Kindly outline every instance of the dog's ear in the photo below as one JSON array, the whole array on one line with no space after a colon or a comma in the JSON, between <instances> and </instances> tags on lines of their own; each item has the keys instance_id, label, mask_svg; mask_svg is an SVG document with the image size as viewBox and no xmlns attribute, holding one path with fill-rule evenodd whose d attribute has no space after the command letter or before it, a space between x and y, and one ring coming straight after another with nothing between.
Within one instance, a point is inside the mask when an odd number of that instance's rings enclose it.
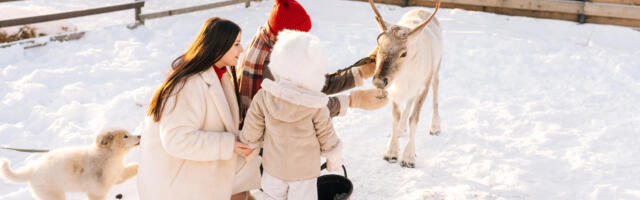
<instances>
[{"instance_id":1,"label":"dog's ear","mask_svg":"<svg viewBox=\"0 0 640 200\"><path fill-rule=\"evenodd\" d=\"M113 141L114 137L115 136L111 133L110 132L101 134L97 137L97 141L96 141L98 146L101 147L109 147Z\"/></svg>"}]
</instances>

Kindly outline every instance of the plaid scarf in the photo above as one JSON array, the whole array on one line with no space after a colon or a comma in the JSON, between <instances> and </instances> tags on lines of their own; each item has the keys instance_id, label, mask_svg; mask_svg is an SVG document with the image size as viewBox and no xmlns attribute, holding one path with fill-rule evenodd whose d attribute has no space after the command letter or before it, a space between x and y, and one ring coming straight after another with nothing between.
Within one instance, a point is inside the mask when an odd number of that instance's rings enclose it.
<instances>
[{"instance_id":1,"label":"plaid scarf","mask_svg":"<svg viewBox=\"0 0 640 200\"><path fill-rule=\"evenodd\" d=\"M267 24L258 30L250 45L245 51L243 58L238 69L242 72L239 78L239 103L238 101L240 112L240 128L242 127L244 118L254 96L257 93L264 78L263 73L263 68L269 64L269 57L274 44L275 44L276 36L268 31Z\"/></svg>"}]
</instances>

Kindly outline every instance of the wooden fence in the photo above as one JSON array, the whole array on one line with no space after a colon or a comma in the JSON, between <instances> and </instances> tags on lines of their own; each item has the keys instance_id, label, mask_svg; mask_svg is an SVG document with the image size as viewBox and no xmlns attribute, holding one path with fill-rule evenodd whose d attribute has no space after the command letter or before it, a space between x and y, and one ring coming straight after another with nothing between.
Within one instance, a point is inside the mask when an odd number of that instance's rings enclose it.
<instances>
[{"instance_id":1,"label":"wooden fence","mask_svg":"<svg viewBox=\"0 0 640 200\"><path fill-rule=\"evenodd\" d=\"M593 0L589 1L557 0L441 0L441 7L448 8L456 8L496 13L501 14L566 20L587 23L609 24L636 27L640 27L640 0ZM408 6L435 6L434 0L374 0L374 2L388 4ZM369 0L353 0L366 2Z\"/></svg>"},{"instance_id":2,"label":"wooden fence","mask_svg":"<svg viewBox=\"0 0 640 200\"><path fill-rule=\"evenodd\" d=\"M250 0L229 0L231 1L226 1L207 4L177 9L162 11L144 14L140 15L140 17L142 22L145 20L158 18L182 14L199 11L203 10L210 9L227 6L241 3L245 3L245 7L249 7L250 5Z\"/></svg>"},{"instance_id":3,"label":"wooden fence","mask_svg":"<svg viewBox=\"0 0 640 200\"><path fill-rule=\"evenodd\" d=\"M74 11L43 15L38 16L28 17L9 19L0 20L0 28L21 25L23 25L52 21L64 19L80 17L100 14L119 11L131 9L135 9L136 19L139 14L141 9L144 5L145 1L140 1L138 2L120 4L102 7L83 10Z\"/></svg>"},{"instance_id":4,"label":"wooden fence","mask_svg":"<svg viewBox=\"0 0 640 200\"><path fill-rule=\"evenodd\" d=\"M142 14L142 8L146 2L142 1L135 1L131 3L127 3L88 9L73 11L50 14L37 16L0 20L0 28L14 26L45 22L71 18L81 17L125 10L132 9L134 10L134 24L127 27L134 28L144 23L145 20L182 14L221 7L242 3L245 3L245 7L250 7L250 0L228 0L225 1L200 5L177 9ZM25 48L31 48L46 45L46 42L42 43L36 42L36 39L28 39L19 41L2 44L0 44L0 49L18 44L25 46ZM49 37L49 41L63 41L79 39L84 35L84 32L77 32L73 33L68 33L55 36L45 36ZM19 1L17 0L0 0L0 2L15 1Z\"/></svg>"}]
</instances>

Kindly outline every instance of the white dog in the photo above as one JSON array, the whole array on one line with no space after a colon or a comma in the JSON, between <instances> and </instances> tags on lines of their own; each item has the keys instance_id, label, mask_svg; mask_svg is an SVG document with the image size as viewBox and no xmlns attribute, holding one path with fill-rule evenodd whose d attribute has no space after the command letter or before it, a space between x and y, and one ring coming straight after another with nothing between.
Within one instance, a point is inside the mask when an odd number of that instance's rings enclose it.
<instances>
[{"instance_id":1,"label":"white dog","mask_svg":"<svg viewBox=\"0 0 640 200\"><path fill-rule=\"evenodd\" d=\"M119 184L136 175L138 170L138 164L130 164L124 167L124 157L127 152L140 143L140 136L132 136L125 130L113 130L103 132L97 136L95 145L82 147L68 148L52 151L46 154L39 160L36 163L16 171L10 169L8 160L4 159L0 159L0 174L7 180L13 182L29 182L33 194L37 199L46 200L65 200L65 192L85 192L90 200L104 200L113 184Z\"/></svg>"}]
</instances>

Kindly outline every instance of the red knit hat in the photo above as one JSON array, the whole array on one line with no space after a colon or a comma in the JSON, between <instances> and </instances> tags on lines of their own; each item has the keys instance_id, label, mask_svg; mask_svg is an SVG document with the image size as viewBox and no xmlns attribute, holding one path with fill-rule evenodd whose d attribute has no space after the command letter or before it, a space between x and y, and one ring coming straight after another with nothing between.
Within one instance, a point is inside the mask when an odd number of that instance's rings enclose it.
<instances>
[{"instance_id":1,"label":"red knit hat","mask_svg":"<svg viewBox=\"0 0 640 200\"><path fill-rule=\"evenodd\" d=\"M308 32L311 28L311 21L309 16L303 7L295 0L276 0L275 4L272 9L268 20L268 24L272 33L276 35L281 31L285 29L297 30L299 31Z\"/></svg>"}]
</instances>

